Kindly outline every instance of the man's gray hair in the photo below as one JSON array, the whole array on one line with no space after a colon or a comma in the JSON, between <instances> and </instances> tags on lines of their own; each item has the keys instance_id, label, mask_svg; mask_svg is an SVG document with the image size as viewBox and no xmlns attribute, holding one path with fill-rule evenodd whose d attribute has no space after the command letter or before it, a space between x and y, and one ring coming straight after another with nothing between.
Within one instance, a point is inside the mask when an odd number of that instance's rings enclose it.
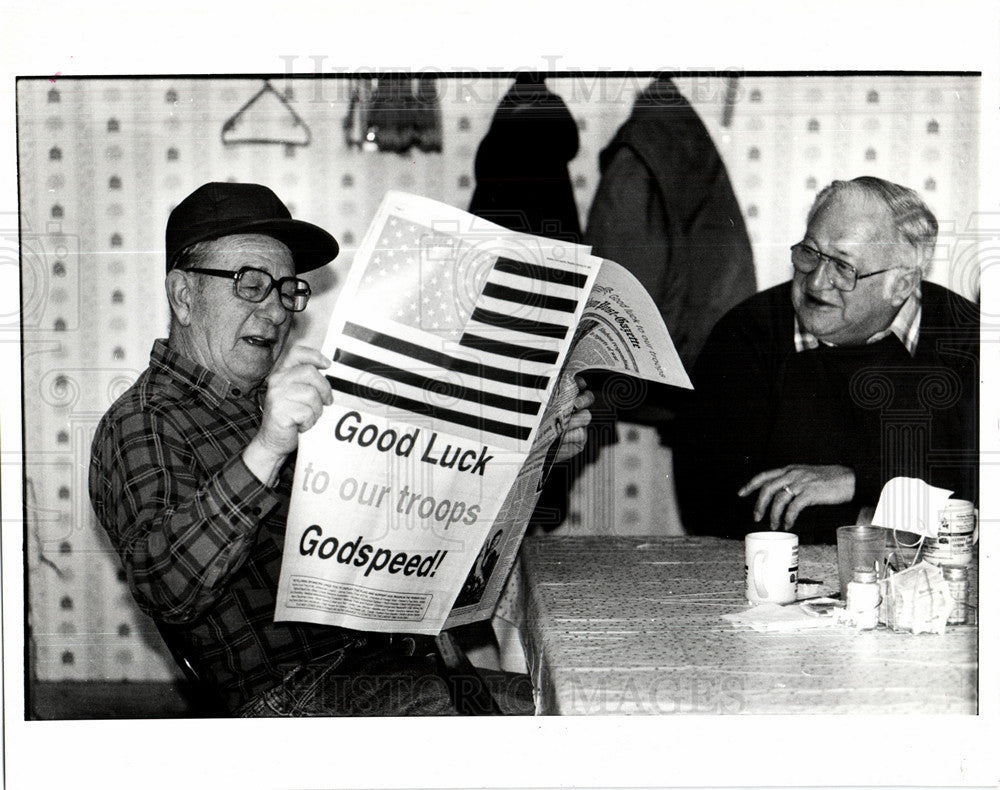
<instances>
[{"instance_id":1,"label":"man's gray hair","mask_svg":"<svg viewBox=\"0 0 1000 790\"><path fill-rule=\"evenodd\" d=\"M179 254L175 263L171 270L184 270L193 267L201 267L206 263L207 253L210 242L198 242L182 250ZM176 330L176 319L172 307L170 311L168 332L169 336L173 336ZM202 287L200 282L198 287Z\"/></svg>"},{"instance_id":2,"label":"man's gray hair","mask_svg":"<svg viewBox=\"0 0 1000 790\"><path fill-rule=\"evenodd\" d=\"M210 242L198 242L185 248L178 254L176 262L172 268L181 270L193 267L199 267L204 265L207 252Z\"/></svg>"},{"instance_id":3,"label":"man's gray hair","mask_svg":"<svg viewBox=\"0 0 1000 790\"><path fill-rule=\"evenodd\" d=\"M816 212L830 197L844 190L858 190L871 197L878 199L889 208L899 239L905 241L915 249L924 275L928 273L937 237L938 225L935 217L915 190L872 176L861 176L848 181L834 181L818 194L808 214L807 223L811 223Z\"/></svg>"}]
</instances>

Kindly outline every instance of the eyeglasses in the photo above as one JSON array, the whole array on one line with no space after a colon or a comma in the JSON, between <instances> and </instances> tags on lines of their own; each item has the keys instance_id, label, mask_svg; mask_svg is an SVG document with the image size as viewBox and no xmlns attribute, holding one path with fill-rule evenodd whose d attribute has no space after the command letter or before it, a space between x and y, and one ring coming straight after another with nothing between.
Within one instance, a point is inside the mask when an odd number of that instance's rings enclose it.
<instances>
[{"instance_id":1,"label":"eyeglasses","mask_svg":"<svg viewBox=\"0 0 1000 790\"><path fill-rule=\"evenodd\" d=\"M253 267L242 267L237 271L190 267L184 271L219 277L234 279L234 292L240 298L253 303L263 302L271 292L273 288L277 287L281 304L289 311L300 312L304 310L311 294L311 289L307 281L292 276L275 279L267 272Z\"/></svg>"},{"instance_id":2,"label":"eyeglasses","mask_svg":"<svg viewBox=\"0 0 1000 790\"><path fill-rule=\"evenodd\" d=\"M825 261L831 263L831 272L828 276L830 283L839 290L847 292L854 290L858 280L884 273L900 267L892 267L863 274L858 274L856 267L845 261L825 254L801 242L791 246L791 258L794 268L802 274L811 274Z\"/></svg>"}]
</instances>

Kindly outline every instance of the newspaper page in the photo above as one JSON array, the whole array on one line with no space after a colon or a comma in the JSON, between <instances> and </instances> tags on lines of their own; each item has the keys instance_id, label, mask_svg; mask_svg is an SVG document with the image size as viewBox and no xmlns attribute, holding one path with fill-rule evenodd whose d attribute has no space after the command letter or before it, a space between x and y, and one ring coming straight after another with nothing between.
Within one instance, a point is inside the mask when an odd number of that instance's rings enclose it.
<instances>
[{"instance_id":1,"label":"newspaper page","mask_svg":"<svg viewBox=\"0 0 1000 790\"><path fill-rule=\"evenodd\" d=\"M370 631L438 634L481 551L497 535L494 525L538 438L543 420L601 262L584 247L513 232L436 201L391 191L382 203L359 248L332 315L323 351L334 362L325 372L334 389L334 402L300 439L287 526L275 619L329 624Z\"/></svg>"},{"instance_id":2,"label":"newspaper page","mask_svg":"<svg viewBox=\"0 0 1000 790\"><path fill-rule=\"evenodd\" d=\"M624 373L639 379L690 389L691 383L655 304L645 289L631 273L612 261L603 260L588 299L557 389L546 410L536 441L513 485L489 534L471 569L446 626L452 627L491 617L517 555L524 532L544 484L565 424L572 412L572 404L576 394L575 375L598 369Z\"/></svg>"}]
</instances>

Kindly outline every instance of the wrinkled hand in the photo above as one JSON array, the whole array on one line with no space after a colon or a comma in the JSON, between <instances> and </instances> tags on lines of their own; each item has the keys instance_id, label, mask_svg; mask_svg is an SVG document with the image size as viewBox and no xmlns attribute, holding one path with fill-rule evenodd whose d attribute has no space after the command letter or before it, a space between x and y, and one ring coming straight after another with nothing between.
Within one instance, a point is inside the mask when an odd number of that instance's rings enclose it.
<instances>
[{"instance_id":1,"label":"wrinkled hand","mask_svg":"<svg viewBox=\"0 0 1000 790\"><path fill-rule=\"evenodd\" d=\"M825 504L839 504L852 501L855 491L855 476L850 468L838 465L791 465L762 472L753 478L737 492L743 498L759 490L754 510L754 521L761 522L770 507L770 530L791 530L801 511L807 506Z\"/></svg>"},{"instance_id":2,"label":"wrinkled hand","mask_svg":"<svg viewBox=\"0 0 1000 790\"><path fill-rule=\"evenodd\" d=\"M244 460L257 477L266 482L274 477L278 468L287 456L297 448L299 435L314 425L322 413L323 408L334 401L330 384L320 371L330 366L330 361L319 351L304 345L296 345L290 349L276 368L269 375L261 425L256 435L244 452Z\"/></svg>"},{"instance_id":3,"label":"wrinkled hand","mask_svg":"<svg viewBox=\"0 0 1000 790\"><path fill-rule=\"evenodd\" d=\"M279 365L272 371L267 380L267 390L259 436L265 445L287 455L297 448L299 434L309 429L319 419L324 406L332 404L333 400L331 385L319 371L330 366L330 361L318 350L302 345L296 345L290 349Z\"/></svg>"},{"instance_id":4,"label":"wrinkled hand","mask_svg":"<svg viewBox=\"0 0 1000 790\"><path fill-rule=\"evenodd\" d=\"M556 463L568 460L574 457L584 449L587 439L587 433L586 429L592 419L592 415L588 408L593 405L595 398L594 393L586 389L586 383L582 377L576 376L573 380L578 392L573 402L573 412L566 424L557 450L554 459Z\"/></svg>"}]
</instances>

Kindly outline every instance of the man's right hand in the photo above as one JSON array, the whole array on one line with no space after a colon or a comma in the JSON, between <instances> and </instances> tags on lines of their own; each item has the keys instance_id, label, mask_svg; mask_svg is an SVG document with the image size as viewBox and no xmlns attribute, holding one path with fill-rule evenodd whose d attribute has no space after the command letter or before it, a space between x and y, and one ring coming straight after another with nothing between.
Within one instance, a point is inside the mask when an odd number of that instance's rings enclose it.
<instances>
[{"instance_id":1,"label":"man's right hand","mask_svg":"<svg viewBox=\"0 0 1000 790\"><path fill-rule=\"evenodd\" d=\"M331 361L318 350L304 345L296 345L291 348L267 379L267 390L260 429L244 451L243 458L249 469L264 483L272 484L281 465L289 454L297 448L299 434L309 429L319 418L324 407L333 403L332 387L320 371L330 366Z\"/></svg>"}]
</instances>

